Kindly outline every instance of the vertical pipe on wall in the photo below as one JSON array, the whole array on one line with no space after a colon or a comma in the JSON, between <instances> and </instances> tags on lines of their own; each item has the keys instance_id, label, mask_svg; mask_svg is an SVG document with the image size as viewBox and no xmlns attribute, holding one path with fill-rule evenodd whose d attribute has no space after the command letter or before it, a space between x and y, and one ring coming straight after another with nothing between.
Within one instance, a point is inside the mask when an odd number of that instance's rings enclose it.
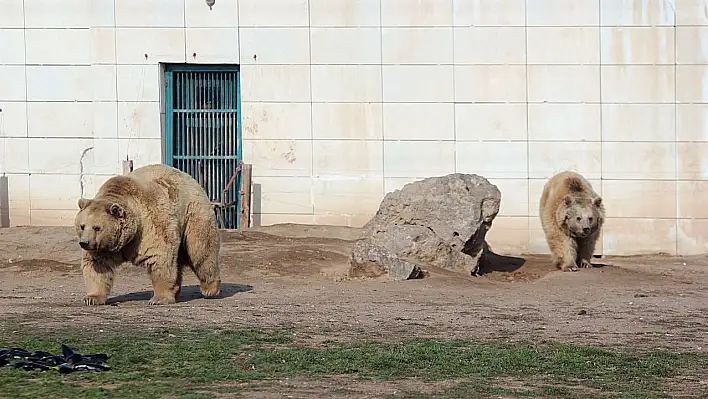
<instances>
[{"instance_id":1,"label":"vertical pipe on wall","mask_svg":"<svg viewBox=\"0 0 708 399\"><path fill-rule=\"evenodd\" d=\"M0 228L5 228L10 226L9 205L9 180L7 176L3 175L4 176L0 176Z\"/></svg>"}]
</instances>

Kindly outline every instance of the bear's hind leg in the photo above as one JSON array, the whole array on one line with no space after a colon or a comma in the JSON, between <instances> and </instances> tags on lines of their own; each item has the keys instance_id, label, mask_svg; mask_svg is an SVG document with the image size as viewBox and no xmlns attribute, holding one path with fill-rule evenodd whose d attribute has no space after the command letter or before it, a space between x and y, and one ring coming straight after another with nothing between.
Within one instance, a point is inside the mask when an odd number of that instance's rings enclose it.
<instances>
[{"instance_id":1,"label":"bear's hind leg","mask_svg":"<svg viewBox=\"0 0 708 399\"><path fill-rule=\"evenodd\" d=\"M182 268L178 266L176 256L166 256L160 255L153 258L153 262L147 267L151 278L154 291L154 295L148 302L149 305L161 305L172 304L176 302L176 297L180 294L182 279Z\"/></svg>"},{"instance_id":2,"label":"bear's hind leg","mask_svg":"<svg viewBox=\"0 0 708 399\"><path fill-rule=\"evenodd\" d=\"M114 280L114 270L116 266L112 260L100 259L96 259L88 253L84 253L82 259L82 272L87 291L87 295L82 299L85 305L93 306L106 304L107 298L111 291Z\"/></svg>"},{"instance_id":3,"label":"bear's hind leg","mask_svg":"<svg viewBox=\"0 0 708 399\"><path fill-rule=\"evenodd\" d=\"M192 269L191 261L188 256L185 248L181 245L178 252L177 263L180 280L180 286L175 294L175 298L177 298L181 291L181 282L183 277L183 273L186 267Z\"/></svg>"},{"instance_id":4,"label":"bear's hind leg","mask_svg":"<svg viewBox=\"0 0 708 399\"><path fill-rule=\"evenodd\" d=\"M211 254L201 262L190 266L200 282L200 291L205 298L215 298L220 295L221 281L220 279L218 253L214 255Z\"/></svg>"},{"instance_id":5,"label":"bear's hind leg","mask_svg":"<svg viewBox=\"0 0 708 399\"><path fill-rule=\"evenodd\" d=\"M219 233L215 225L214 214L211 212L196 212L191 214L185 230L184 242L190 261L189 265L197 277L200 282L200 291L205 298L214 298L219 296L221 292L220 267L219 260L220 242Z\"/></svg>"}]
</instances>

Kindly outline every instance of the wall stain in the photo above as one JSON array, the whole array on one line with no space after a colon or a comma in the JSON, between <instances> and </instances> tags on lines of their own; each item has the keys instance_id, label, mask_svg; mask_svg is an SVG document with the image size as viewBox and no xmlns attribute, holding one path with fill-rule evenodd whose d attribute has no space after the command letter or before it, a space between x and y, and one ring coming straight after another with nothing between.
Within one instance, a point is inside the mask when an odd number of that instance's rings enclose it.
<instances>
[{"instance_id":1,"label":"wall stain","mask_svg":"<svg viewBox=\"0 0 708 399\"><path fill-rule=\"evenodd\" d=\"M288 163L292 164L297 160L295 148L295 142L291 140L288 146L288 150L282 154L284 158Z\"/></svg>"},{"instance_id":2,"label":"wall stain","mask_svg":"<svg viewBox=\"0 0 708 399\"><path fill-rule=\"evenodd\" d=\"M135 133L139 133L143 115L142 116L142 111L139 104L133 110L131 114L131 125L132 123L131 130Z\"/></svg>"},{"instance_id":3,"label":"wall stain","mask_svg":"<svg viewBox=\"0 0 708 399\"><path fill-rule=\"evenodd\" d=\"M257 114L251 108L244 118L244 122L243 127L246 132L251 138L255 138L259 135L260 125L258 124L264 123L268 123L270 118L269 114L264 108L261 112L260 115L256 121Z\"/></svg>"}]
</instances>

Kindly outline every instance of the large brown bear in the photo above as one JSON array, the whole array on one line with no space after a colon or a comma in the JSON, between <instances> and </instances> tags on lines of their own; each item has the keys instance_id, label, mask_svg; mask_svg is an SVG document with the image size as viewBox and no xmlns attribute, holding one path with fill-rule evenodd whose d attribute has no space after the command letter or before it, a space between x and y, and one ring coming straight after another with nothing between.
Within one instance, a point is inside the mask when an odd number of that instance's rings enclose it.
<instances>
[{"instance_id":1,"label":"large brown bear","mask_svg":"<svg viewBox=\"0 0 708 399\"><path fill-rule=\"evenodd\" d=\"M584 268L591 267L591 260L605 217L605 213L601 198L593 189L588 181L580 174L566 170L551 177L544 187L540 202L540 218L547 242L551 251L554 265L564 271L578 271L578 266Z\"/></svg>"},{"instance_id":2,"label":"large brown bear","mask_svg":"<svg viewBox=\"0 0 708 399\"><path fill-rule=\"evenodd\" d=\"M189 266L199 279L201 292L204 297L217 297L220 293L220 276L219 263L220 237L216 226L213 208L203 189L191 176L177 169L161 164L155 164L139 168L127 175L112 177L102 185L94 199L79 199L78 204L80 209L75 219L75 225L80 245L83 250L82 269L87 291L84 301L85 305L104 305L111 291L116 268L125 261L147 268L155 293L149 301L151 305L175 303L181 289L182 273L185 266Z\"/></svg>"}]
</instances>

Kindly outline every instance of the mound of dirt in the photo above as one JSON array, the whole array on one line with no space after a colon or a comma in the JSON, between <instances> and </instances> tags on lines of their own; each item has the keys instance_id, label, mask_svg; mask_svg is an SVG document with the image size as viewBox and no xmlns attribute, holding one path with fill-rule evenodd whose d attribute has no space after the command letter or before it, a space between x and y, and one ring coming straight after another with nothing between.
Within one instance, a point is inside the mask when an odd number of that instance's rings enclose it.
<instances>
[{"instance_id":1,"label":"mound of dirt","mask_svg":"<svg viewBox=\"0 0 708 399\"><path fill-rule=\"evenodd\" d=\"M26 260L47 259L64 264L79 264L82 254L77 241L76 233L73 227L51 227L34 226L30 227L15 227L7 229L0 229L0 264L5 263L11 264Z\"/></svg>"},{"instance_id":2,"label":"mound of dirt","mask_svg":"<svg viewBox=\"0 0 708 399\"><path fill-rule=\"evenodd\" d=\"M355 245L350 256L350 277L375 277L387 275L396 281L421 277L421 268L427 265L439 267L474 275L478 274L486 234L499 211L501 196L500 190L485 178L474 174L456 173L438 177L433 177L407 184L401 189L387 194L374 217L364 227L366 236Z\"/></svg>"}]
</instances>

